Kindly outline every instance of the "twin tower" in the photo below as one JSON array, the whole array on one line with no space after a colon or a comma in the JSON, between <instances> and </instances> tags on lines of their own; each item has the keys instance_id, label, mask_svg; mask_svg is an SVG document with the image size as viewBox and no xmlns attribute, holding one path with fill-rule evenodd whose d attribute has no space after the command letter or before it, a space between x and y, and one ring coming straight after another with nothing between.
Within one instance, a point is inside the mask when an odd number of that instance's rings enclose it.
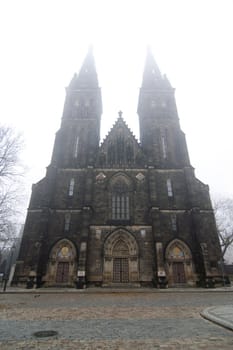
<instances>
[{"instance_id":1,"label":"twin tower","mask_svg":"<svg viewBox=\"0 0 233 350\"><path fill-rule=\"evenodd\" d=\"M78 75L75 74L67 88L63 114L60 128L56 135L51 162L43 179L33 186L20 252L16 267L13 283L22 286L52 287L117 286L150 286L161 287L213 285L214 280L220 279L219 262L222 257L208 187L196 178L190 162L184 133L180 128L173 88L167 78L161 74L151 52L147 54L138 103L138 111L140 131L140 144L136 139L124 121L120 112L117 120L100 146L100 128L102 109L102 100L92 50L87 55Z\"/></svg>"}]
</instances>

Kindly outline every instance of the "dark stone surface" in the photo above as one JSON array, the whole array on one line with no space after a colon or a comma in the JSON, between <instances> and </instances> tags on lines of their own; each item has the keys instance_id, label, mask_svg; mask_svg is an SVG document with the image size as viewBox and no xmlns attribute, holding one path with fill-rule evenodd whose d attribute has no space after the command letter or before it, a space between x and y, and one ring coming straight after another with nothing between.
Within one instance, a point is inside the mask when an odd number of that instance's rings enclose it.
<instances>
[{"instance_id":1,"label":"dark stone surface","mask_svg":"<svg viewBox=\"0 0 233 350\"><path fill-rule=\"evenodd\" d=\"M148 75L157 67L153 59L149 60L146 64L138 107L141 141L140 145L120 115L107 137L99 147L100 123L102 108L101 94L92 58L88 56L83 64L89 66L94 75L83 87L84 76L75 78L77 82L68 86L61 127L56 136L51 163L47 169L46 177L33 186L31 199L25 226L19 258L15 273L14 282L24 283L32 271L39 276L42 283L55 281L56 277L52 267L58 262L51 260L52 249L60 240L65 239L71 241L76 250L77 259L70 282L75 286L77 280L77 269L85 272L85 280L99 286L107 277L106 266L104 265L105 241L109 234L120 229L132 235L138 247L137 257L138 261L137 282L144 284L152 283L158 276L159 269L166 272L169 286L175 283L169 265L167 247L173 240L177 240L190 250L190 260L193 265L189 279L194 284L204 280L206 276L214 276L221 279L221 272L216 267L221 255L214 216L210 200L208 187L198 180L190 163L184 133L180 129L173 89L156 68L157 78ZM114 183L118 177L127 188L124 193L128 196L129 203L128 207L129 217L117 220L113 218L112 200ZM162 256L158 258L156 248L157 242L162 244ZM168 195L167 180L171 179L172 195ZM65 229L66 214L70 215L69 229ZM176 216L176 229L172 229L171 216ZM74 179L73 194L69 194L70 181ZM141 230L145 230L145 238L141 234ZM82 242L88 247L82 250ZM185 262L186 266L185 275L189 262ZM117 194L122 195L121 189ZM77 85L79 90L73 89Z\"/></svg>"}]
</instances>

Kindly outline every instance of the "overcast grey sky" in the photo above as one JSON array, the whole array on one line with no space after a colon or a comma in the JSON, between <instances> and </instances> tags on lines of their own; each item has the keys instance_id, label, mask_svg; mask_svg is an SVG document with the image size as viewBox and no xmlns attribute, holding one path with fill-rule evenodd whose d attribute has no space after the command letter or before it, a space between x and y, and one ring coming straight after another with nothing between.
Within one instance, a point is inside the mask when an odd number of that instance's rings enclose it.
<instances>
[{"instance_id":1,"label":"overcast grey sky","mask_svg":"<svg viewBox=\"0 0 233 350\"><path fill-rule=\"evenodd\" d=\"M13 125L24 133L26 145L23 158L30 170L27 180L29 196L31 185L44 177L46 167L50 161L55 133L60 125L65 95L65 89L75 72L78 72L90 44L93 44L97 70L103 98L102 137L107 133L117 117L118 110L122 109L124 118L134 133L138 137L137 99L141 82L147 45L149 44L161 71L167 75L176 91L176 99L182 129L186 135L192 165L196 168L196 175L202 181L209 184L211 193L218 194L233 195L233 163L232 159L233 145L232 127L233 109L233 48L233 0L164 0L158 1L114 0L78 1L40 0L0 1L0 43L1 47L0 66L0 110L1 122Z\"/></svg>"}]
</instances>

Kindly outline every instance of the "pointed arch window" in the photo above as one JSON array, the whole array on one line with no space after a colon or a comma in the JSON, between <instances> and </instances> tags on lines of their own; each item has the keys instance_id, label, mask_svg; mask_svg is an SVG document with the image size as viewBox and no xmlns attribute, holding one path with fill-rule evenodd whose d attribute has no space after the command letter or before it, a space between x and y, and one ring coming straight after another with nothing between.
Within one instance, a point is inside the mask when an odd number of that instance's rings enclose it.
<instances>
[{"instance_id":1,"label":"pointed arch window","mask_svg":"<svg viewBox=\"0 0 233 350\"><path fill-rule=\"evenodd\" d=\"M162 153L164 159L168 158L167 157L167 144L166 135L164 134L162 134L161 137Z\"/></svg>"},{"instance_id":2,"label":"pointed arch window","mask_svg":"<svg viewBox=\"0 0 233 350\"><path fill-rule=\"evenodd\" d=\"M70 230L71 215L72 214L68 213L65 215L64 230L65 232L66 230L66 232Z\"/></svg>"},{"instance_id":3,"label":"pointed arch window","mask_svg":"<svg viewBox=\"0 0 233 350\"><path fill-rule=\"evenodd\" d=\"M128 184L124 177L120 176L119 178L115 180L111 187L111 214L112 220L129 220L130 218L130 189Z\"/></svg>"},{"instance_id":4,"label":"pointed arch window","mask_svg":"<svg viewBox=\"0 0 233 350\"><path fill-rule=\"evenodd\" d=\"M170 178L168 179L167 180L167 191L168 197L172 198L173 197L173 193L172 182Z\"/></svg>"},{"instance_id":5,"label":"pointed arch window","mask_svg":"<svg viewBox=\"0 0 233 350\"><path fill-rule=\"evenodd\" d=\"M112 196L112 219L115 220L129 220L130 217L129 212L129 195L125 193L113 193Z\"/></svg>"},{"instance_id":6,"label":"pointed arch window","mask_svg":"<svg viewBox=\"0 0 233 350\"><path fill-rule=\"evenodd\" d=\"M171 221L172 231L175 232L177 231L177 218L176 214L172 214L171 217Z\"/></svg>"},{"instance_id":7,"label":"pointed arch window","mask_svg":"<svg viewBox=\"0 0 233 350\"><path fill-rule=\"evenodd\" d=\"M73 154L74 158L77 158L78 154L79 142L79 137L77 136L75 141L74 148L74 153Z\"/></svg>"},{"instance_id":8,"label":"pointed arch window","mask_svg":"<svg viewBox=\"0 0 233 350\"><path fill-rule=\"evenodd\" d=\"M69 186L69 189L68 194L70 197L73 196L74 190L75 181L74 178L71 178Z\"/></svg>"}]
</instances>

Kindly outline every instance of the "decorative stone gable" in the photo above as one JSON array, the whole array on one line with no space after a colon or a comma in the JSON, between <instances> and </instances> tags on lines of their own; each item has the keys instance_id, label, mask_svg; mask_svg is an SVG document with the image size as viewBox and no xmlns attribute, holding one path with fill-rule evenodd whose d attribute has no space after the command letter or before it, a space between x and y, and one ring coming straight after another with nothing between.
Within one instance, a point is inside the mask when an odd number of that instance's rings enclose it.
<instances>
[{"instance_id":1,"label":"decorative stone gable","mask_svg":"<svg viewBox=\"0 0 233 350\"><path fill-rule=\"evenodd\" d=\"M145 165L145 159L141 148L138 142L120 115L113 127L101 146L98 159L99 166L106 167L120 167L124 166L128 167L132 167L136 165L143 166Z\"/></svg>"}]
</instances>

